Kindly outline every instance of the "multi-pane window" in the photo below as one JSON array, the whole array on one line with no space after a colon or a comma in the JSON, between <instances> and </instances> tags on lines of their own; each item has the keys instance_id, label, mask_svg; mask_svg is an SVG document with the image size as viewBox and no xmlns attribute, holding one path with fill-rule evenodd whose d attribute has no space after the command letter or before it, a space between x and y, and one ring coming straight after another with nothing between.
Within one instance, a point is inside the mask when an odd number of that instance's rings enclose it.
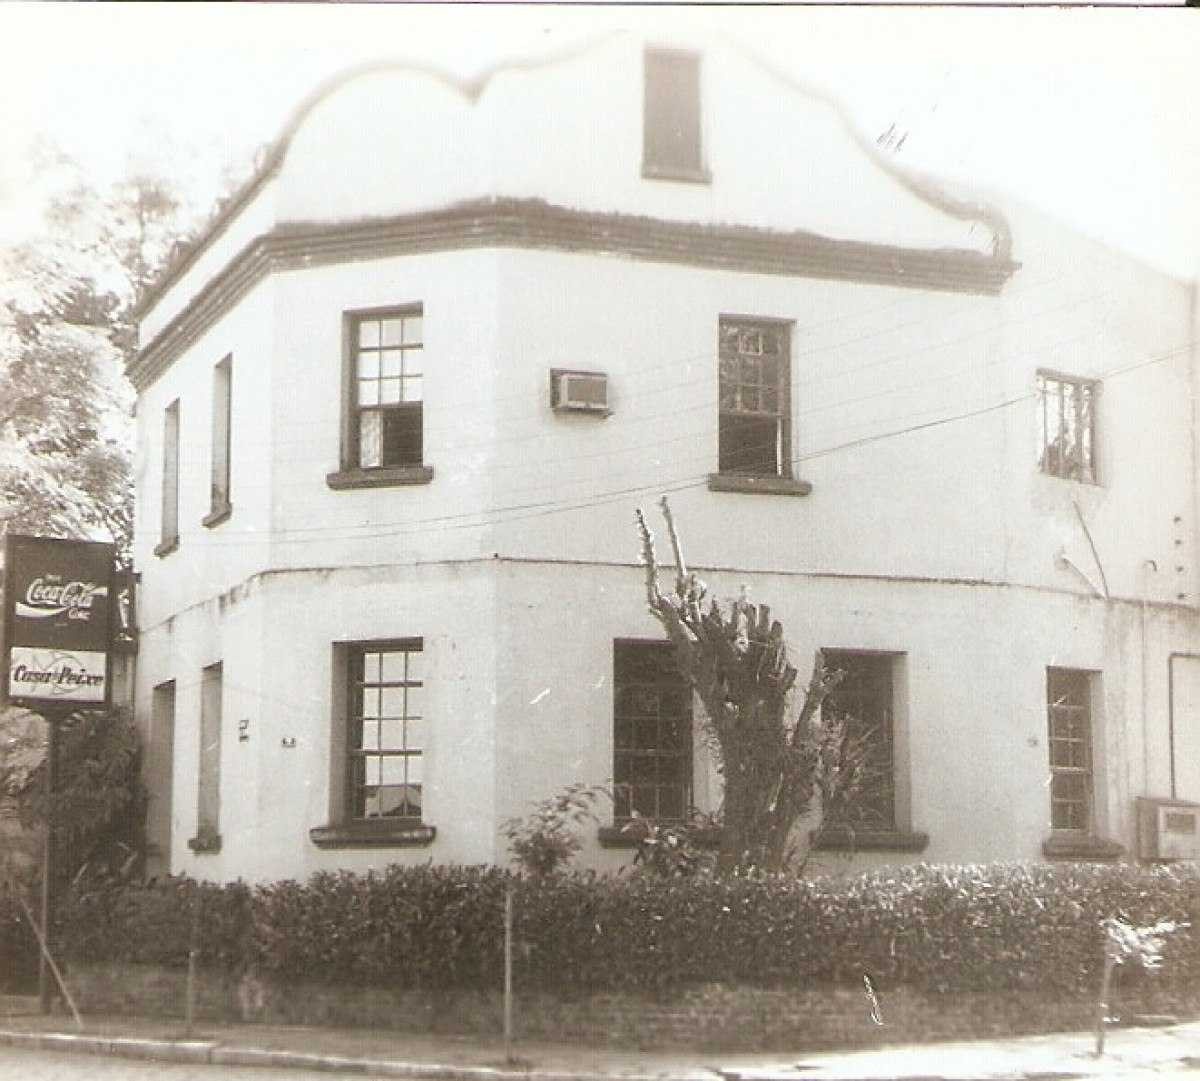
<instances>
[{"instance_id":1,"label":"multi-pane window","mask_svg":"<svg viewBox=\"0 0 1200 1081\"><path fill-rule=\"evenodd\" d=\"M644 134L643 173L648 176L699 180L705 178L701 142L700 91L700 58L694 54L674 51L652 50L644 54Z\"/></svg>"},{"instance_id":2,"label":"multi-pane window","mask_svg":"<svg viewBox=\"0 0 1200 1081\"><path fill-rule=\"evenodd\" d=\"M425 744L422 671L423 641L418 638L384 644L355 647L349 657L350 713L348 757L349 765L349 816L354 819L405 818L420 819L422 811L423 751Z\"/></svg>"},{"instance_id":3,"label":"multi-pane window","mask_svg":"<svg viewBox=\"0 0 1200 1081\"><path fill-rule=\"evenodd\" d=\"M180 465L180 405L177 399L164 410L163 437L161 528L160 547L165 548L174 545L178 538L179 471Z\"/></svg>"},{"instance_id":4,"label":"multi-pane window","mask_svg":"<svg viewBox=\"0 0 1200 1081\"><path fill-rule=\"evenodd\" d=\"M423 361L422 312L417 308L397 312L356 315L351 320L353 419L353 441L359 468L421 466L423 458Z\"/></svg>"},{"instance_id":5,"label":"multi-pane window","mask_svg":"<svg viewBox=\"0 0 1200 1081\"><path fill-rule=\"evenodd\" d=\"M1084 831L1090 829L1092 778L1091 674L1085 671L1059 668L1047 668L1047 699L1050 778L1051 824L1053 829Z\"/></svg>"},{"instance_id":6,"label":"multi-pane window","mask_svg":"<svg viewBox=\"0 0 1200 1081\"><path fill-rule=\"evenodd\" d=\"M825 668L844 671L844 678L823 702L822 711L826 721L836 717L844 722L849 755L864 762L862 791L849 794L845 807L832 808L831 823L873 828L895 828L894 787L893 714L894 655L842 650L824 650Z\"/></svg>"},{"instance_id":7,"label":"multi-pane window","mask_svg":"<svg viewBox=\"0 0 1200 1081\"><path fill-rule=\"evenodd\" d=\"M690 811L692 803L692 691L676 667L669 642L619 640L614 643L614 794L616 819L624 819L637 815L663 821L683 821Z\"/></svg>"},{"instance_id":8,"label":"multi-pane window","mask_svg":"<svg viewBox=\"0 0 1200 1081\"><path fill-rule=\"evenodd\" d=\"M784 322L721 318L719 326L719 472L763 476L790 477L790 325Z\"/></svg>"},{"instance_id":9,"label":"multi-pane window","mask_svg":"<svg viewBox=\"0 0 1200 1081\"><path fill-rule=\"evenodd\" d=\"M211 463L211 514L217 514L227 511L230 505L231 394L232 356L227 356L214 367L213 384Z\"/></svg>"},{"instance_id":10,"label":"multi-pane window","mask_svg":"<svg viewBox=\"0 0 1200 1081\"><path fill-rule=\"evenodd\" d=\"M1090 483L1097 483L1096 410L1099 382L1040 372L1038 378L1039 463L1042 472L1055 476Z\"/></svg>"}]
</instances>

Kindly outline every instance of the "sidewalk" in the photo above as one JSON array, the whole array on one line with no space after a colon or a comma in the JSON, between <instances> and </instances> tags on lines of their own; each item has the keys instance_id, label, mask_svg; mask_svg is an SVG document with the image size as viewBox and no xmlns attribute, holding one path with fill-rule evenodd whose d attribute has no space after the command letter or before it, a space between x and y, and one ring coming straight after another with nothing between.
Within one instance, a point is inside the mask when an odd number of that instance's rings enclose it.
<instances>
[{"instance_id":1,"label":"sidewalk","mask_svg":"<svg viewBox=\"0 0 1200 1081\"><path fill-rule=\"evenodd\" d=\"M1152 1028L1113 1028L1107 1033L1105 1056L1096 1059L1092 1033L1075 1033L951 1043L910 1045L835 1053L639 1053L557 1044L517 1043L515 1065L507 1065L500 1041L365 1030L203 1023L186 1039L180 1021L133 1018L86 1018L83 1032L77 1031L70 1016L42 1017L32 999L0 998L0 1045L63 1050L136 1058L246 1066L274 1066L447 1081L505 1081L508 1077L546 1081L598 1081L609 1077L628 1081L812 1081L900 1081L1014 1079L1040 1081L1182 1067L1200 1068L1200 1021Z\"/></svg>"}]
</instances>

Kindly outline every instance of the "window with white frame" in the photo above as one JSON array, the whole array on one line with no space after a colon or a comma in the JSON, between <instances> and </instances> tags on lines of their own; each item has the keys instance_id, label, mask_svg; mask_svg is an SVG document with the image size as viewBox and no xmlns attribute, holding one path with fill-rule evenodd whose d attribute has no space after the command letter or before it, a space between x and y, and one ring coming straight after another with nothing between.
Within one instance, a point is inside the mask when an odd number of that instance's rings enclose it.
<instances>
[{"instance_id":1,"label":"window with white frame","mask_svg":"<svg viewBox=\"0 0 1200 1081\"><path fill-rule=\"evenodd\" d=\"M423 319L421 306L378 312L359 313L349 316L352 400L350 433L352 465L364 470L391 467L422 466L424 455L423 374Z\"/></svg>"},{"instance_id":2,"label":"window with white frame","mask_svg":"<svg viewBox=\"0 0 1200 1081\"><path fill-rule=\"evenodd\" d=\"M399 818L421 820L423 801L423 772L426 722L423 711L424 682L422 676L423 641L420 637L377 643L367 643L348 646L347 668L349 712L347 730L347 813L350 820Z\"/></svg>"},{"instance_id":3,"label":"window with white frame","mask_svg":"<svg viewBox=\"0 0 1200 1081\"><path fill-rule=\"evenodd\" d=\"M1039 436L1039 466L1043 472L1053 476L1089 483L1097 483L1096 408L1100 385L1097 381L1042 371L1037 375L1037 397Z\"/></svg>"},{"instance_id":4,"label":"window with white frame","mask_svg":"<svg viewBox=\"0 0 1200 1081\"><path fill-rule=\"evenodd\" d=\"M780 321L722 316L719 325L719 473L791 478L790 391L790 324Z\"/></svg>"}]
</instances>

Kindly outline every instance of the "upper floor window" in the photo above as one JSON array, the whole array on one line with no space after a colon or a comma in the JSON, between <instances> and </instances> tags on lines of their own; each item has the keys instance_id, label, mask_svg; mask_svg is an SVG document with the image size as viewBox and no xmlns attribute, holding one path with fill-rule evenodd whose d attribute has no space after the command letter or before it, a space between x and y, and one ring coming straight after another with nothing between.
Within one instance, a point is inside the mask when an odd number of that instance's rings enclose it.
<instances>
[{"instance_id":1,"label":"upper floor window","mask_svg":"<svg viewBox=\"0 0 1200 1081\"><path fill-rule=\"evenodd\" d=\"M644 176L670 179L707 181L701 146L700 79L700 56L691 53L650 49L644 56L644 126L643 171Z\"/></svg>"},{"instance_id":2,"label":"upper floor window","mask_svg":"<svg viewBox=\"0 0 1200 1081\"><path fill-rule=\"evenodd\" d=\"M658 641L618 640L614 644L614 812L617 820L637 815L663 821L685 820L692 805L692 690L675 665L670 643Z\"/></svg>"},{"instance_id":3,"label":"upper floor window","mask_svg":"<svg viewBox=\"0 0 1200 1081\"><path fill-rule=\"evenodd\" d=\"M1092 741L1091 696L1092 672L1063 668L1047 668L1047 699L1050 784L1051 827L1056 830L1086 831L1091 827L1093 754Z\"/></svg>"},{"instance_id":4,"label":"upper floor window","mask_svg":"<svg viewBox=\"0 0 1200 1081\"><path fill-rule=\"evenodd\" d=\"M162 479L160 541L154 552L159 555L166 555L178 545L180 442L180 404L178 398L165 409L163 421Z\"/></svg>"},{"instance_id":5,"label":"upper floor window","mask_svg":"<svg viewBox=\"0 0 1200 1081\"><path fill-rule=\"evenodd\" d=\"M722 317L719 327L719 473L787 478L791 476L790 401L790 326L785 322Z\"/></svg>"},{"instance_id":6,"label":"upper floor window","mask_svg":"<svg viewBox=\"0 0 1200 1081\"><path fill-rule=\"evenodd\" d=\"M424 682L422 676L423 639L417 638L385 643L371 643L352 647L348 658L349 696L348 754L349 774L347 787L349 819L406 818L420 820L422 813L424 726L422 707Z\"/></svg>"},{"instance_id":7,"label":"upper floor window","mask_svg":"<svg viewBox=\"0 0 1200 1081\"><path fill-rule=\"evenodd\" d=\"M1038 372L1039 465L1042 471L1050 475L1090 483L1097 483L1096 405L1100 384L1096 381L1043 372Z\"/></svg>"},{"instance_id":8,"label":"upper floor window","mask_svg":"<svg viewBox=\"0 0 1200 1081\"><path fill-rule=\"evenodd\" d=\"M228 517L231 507L230 477L231 473L230 457L231 445L231 392L232 356L226 356L213 370L210 500L210 513L204 520L205 525L214 525Z\"/></svg>"},{"instance_id":9,"label":"upper floor window","mask_svg":"<svg viewBox=\"0 0 1200 1081\"><path fill-rule=\"evenodd\" d=\"M421 308L386 313L357 315L352 320L353 375L355 398L353 443L357 454L356 466L363 469L396 466L420 466L423 461L423 349Z\"/></svg>"}]
</instances>

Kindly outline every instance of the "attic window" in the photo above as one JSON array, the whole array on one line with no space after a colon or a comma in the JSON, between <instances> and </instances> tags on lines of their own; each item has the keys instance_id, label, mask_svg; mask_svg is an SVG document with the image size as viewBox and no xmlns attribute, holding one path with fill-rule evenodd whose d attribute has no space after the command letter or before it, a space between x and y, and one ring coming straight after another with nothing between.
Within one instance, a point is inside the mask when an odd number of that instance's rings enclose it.
<instances>
[{"instance_id":1,"label":"attic window","mask_svg":"<svg viewBox=\"0 0 1200 1081\"><path fill-rule=\"evenodd\" d=\"M704 166L701 142L700 86L700 58L698 54L661 50L648 50L644 56L644 124L643 175L648 178L680 180L707 183L710 178Z\"/></svg>"}]
</instances>

